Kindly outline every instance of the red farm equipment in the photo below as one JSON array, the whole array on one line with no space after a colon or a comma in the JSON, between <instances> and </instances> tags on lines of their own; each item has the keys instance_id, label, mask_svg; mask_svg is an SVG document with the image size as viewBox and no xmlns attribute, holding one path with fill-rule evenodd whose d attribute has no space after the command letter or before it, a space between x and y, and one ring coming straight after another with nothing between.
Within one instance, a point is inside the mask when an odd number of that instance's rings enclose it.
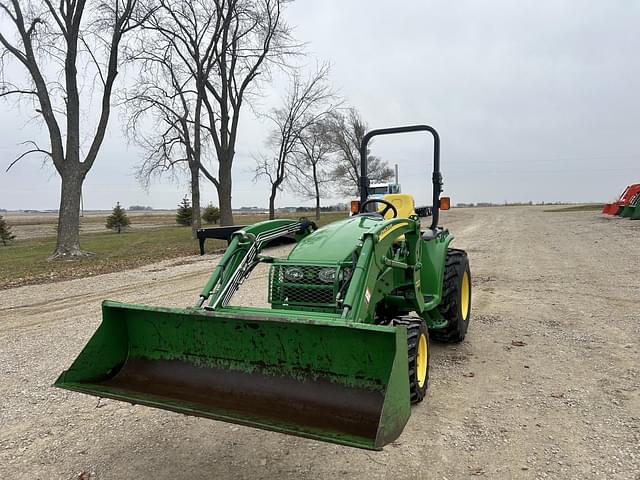
<instances>
[{"instance_id":1,"label":"red farm equipment","mask_svg":"<svg viewBox=\"0 0 640 480\"><path fill-rule=\"evenodd\" d=\"M640 192L640 183L630 185L625 189L616 202L610 203L605 204L602 210L602 213L612 215L620 215L624 207L630 204L631 200Z\"/></svg>"}]
</instances>

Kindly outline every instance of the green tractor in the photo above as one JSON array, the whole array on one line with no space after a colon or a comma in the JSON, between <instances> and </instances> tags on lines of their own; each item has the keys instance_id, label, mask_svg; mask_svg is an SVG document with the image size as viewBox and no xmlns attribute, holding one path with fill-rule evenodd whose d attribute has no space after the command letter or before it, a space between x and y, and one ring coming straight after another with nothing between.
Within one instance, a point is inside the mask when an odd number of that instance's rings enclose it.
<instances>
[{"instance_id":1,"label":"green tractor","mask_svg":"<svg viewBox=\"0 0 640 480\"><path fill-rule=\"evenodd\" d=\"M375 130L366 134L361 145L361 197L357 214L318 229L309 221L275 220L258 223L233 233L228 248L192 308L163 308L103 301L103 322L73 364L57 378L56 386L78 392L340 444L378 450L398 438L410 417L411 405L423 400L429 383L429 338L455 343L464 339L471 316L471 277L466 252L448 247L454 236L438 225L439 211L449 200L441 197L442 181L439 166L439 136L432 127L421 125ZM423 230L409 194L390 194L381 199L368 198L367 145L373 136L420 131L430 132L434 138L432 222ZM232 306L232 297L255 268L268 270L268 305L264 307ZM297 242L285 260L265 255L262 248L275 238L294 235Z\"/></svg>"}]
</instances>

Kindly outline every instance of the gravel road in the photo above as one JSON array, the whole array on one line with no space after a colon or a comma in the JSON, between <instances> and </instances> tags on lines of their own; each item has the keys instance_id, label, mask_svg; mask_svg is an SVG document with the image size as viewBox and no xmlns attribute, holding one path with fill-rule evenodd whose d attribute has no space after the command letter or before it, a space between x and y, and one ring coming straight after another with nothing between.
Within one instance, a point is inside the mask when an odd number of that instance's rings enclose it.
<instances>
[{"instance_id":1,"label":"gravel road","mask_svg":"<svg viewBox=\"0 0 640 480\"><path fill-rule=\"evenodd\" d=\"M245 479L388 478L575 478L640 479L640 280L640 223L589 212L549 213L538 207L502 207L494 208L454 209L441 220L456 236L455 246L468 250L474 279L473 320L466 340L460 345L432 344L431 388L424 402L413 408L411 419L400 439L380 452L364 451L67 392L50 387L58 374L72 362L100 322L101 298L169 306L191 305L218 257L176 259L129 271L38 286L23 287L0 291L0 479L182 479L215 478Z\"/></svg>"}]
</instances>

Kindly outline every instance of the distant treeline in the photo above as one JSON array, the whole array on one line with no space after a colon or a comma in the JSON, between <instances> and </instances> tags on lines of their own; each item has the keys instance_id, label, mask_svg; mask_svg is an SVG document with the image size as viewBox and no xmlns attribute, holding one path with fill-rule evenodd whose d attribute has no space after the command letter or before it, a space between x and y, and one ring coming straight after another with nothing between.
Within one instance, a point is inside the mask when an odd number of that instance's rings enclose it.
<instances>
[{"instance_id":1,"label":"distant treeline","mask_svg":"<svg viewBox=\"0 0 640 480\"><path fill-rule=\"evenodd\" d=\"M337 204L339 205L325 206L321 206L320 209L321 212L327 212L344 211L348 210L348 206L345 204ZM315 207L300 206L295 208L295 212L311 212L315 211Z\"/></svg>"},{"instance_id":2,"label":"distant treeline","mask_svg":"<svg viewBox=\"0 0 640 480\"><path fill-rule=\"evenodd\" d=\"M130 211L152 211L154 207L137 205L133 205L127 208Z\"/></svg>"},{"instance_id":3,"label":"distant treeline","mask_svg":"<svg viewBox=\"0 0 640 480\"><path fill-rule=\"evenodd\" d=\"M283 207L275 208L275 211L282 213L314 212L317 208L313 206L289 206L287 207ZM243 207L232 210L236 213L263 213L268 212L268 208L258 207L253 206L251 207ZM321 206L319 211L324 212L346 211L349 209L348 205L344 203L328 206Z\"/></svg>"},{"instance_id":4,"label":"distant treeline","mask_svg":"<svg viewBox=\"0 0 640 480\"><path fill-rule=\"evenodd\" d=\"M525 202L506 202L506 201L502 203L483 202L471 203L458 203L454 206L457 208L485 207L496 207L513 206L517 206L556 205L570 205L566 202L531 202L533 201Z\"/></svg>"}]
</instances>

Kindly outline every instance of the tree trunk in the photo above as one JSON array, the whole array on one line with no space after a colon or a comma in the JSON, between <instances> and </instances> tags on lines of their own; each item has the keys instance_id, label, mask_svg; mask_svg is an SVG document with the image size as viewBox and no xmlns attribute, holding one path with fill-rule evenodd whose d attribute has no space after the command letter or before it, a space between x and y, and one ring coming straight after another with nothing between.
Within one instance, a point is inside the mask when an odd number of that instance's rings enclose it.
<instances>
[{"instance_id":1,"label":"tree trunk","mask_svg":"<svg viewBox=\"0 0 640 480\"><path fill-rule=\"evenodd\" d=\"M226 159L219 159L219 177L218 175L219 184L217 187L219 201L220 219L220 226L226 226L233 225L234 223L232 209L232 194L231 162Z\"/></svg>"},{"instance_id":2,"label":"tree trunk","mask_svg":"<svg viewBox=\"0 0 640 480\"><path fill-rule=\"evenodd\" d=\"M191 182L191 191L192 213L192 221L191 225L192 231L192 238L197 238L197 229L201 228L200 194L199 185L199 176L200 170L197 162L190 162Z\"/></svg>"},{"instance_id":3,"label":"tree trunk","mask_svg":"<svg viewBox=\"0 0 640 480\"><path fill-rule=\"evenodd\" d=\"M275 219L275 200L277 191L277 187L272 186L271 193L269 199L269 219L271 220Z\"/></svg>"},{"instance_id":4,"label":"tree trunk","mask_svg":"<svg viewBox=\"0 0 640 480\"><path fill-rule=\"evenodd\" d=\"M61 180L61 191L57 233L57 241L55 249L50 259L62 259L88 255L80 249L79 229L80 227L80 204L83 180L84 176L80 171L79 165L70 165L67 169L60 172Z\"/></svg>"},{"instance_id":5,"label":"tree trunk","mask_svg":"<svg viewBox=\"0 0 640 480\"><path fill-rule=\"evenodd\" d=\"M315 216L316 220L320 220L320 194L317 175L317 166L314 162L313 167L313 177L315 192L316 205L316 209Z\"/></svg>"}]
</instances>

